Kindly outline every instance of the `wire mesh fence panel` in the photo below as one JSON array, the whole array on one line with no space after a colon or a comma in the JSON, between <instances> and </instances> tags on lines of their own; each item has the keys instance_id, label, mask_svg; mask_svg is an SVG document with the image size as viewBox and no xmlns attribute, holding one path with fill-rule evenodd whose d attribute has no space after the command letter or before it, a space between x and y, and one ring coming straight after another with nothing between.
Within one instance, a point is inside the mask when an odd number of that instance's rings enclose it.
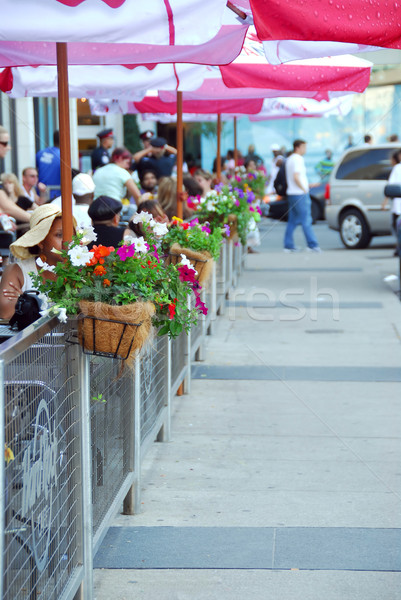
<instances>
[{"instance_id":1,"label":"wire mesh fence panel","mask_svg":"<svg viewBox=\"0 0 401 600\"><path fill-rule=\"evenodd\" d=\"M132 435L132 400L134 387L134 371L126 365L123 369L123 361L97 356L92 356L90 362L91 433L92 465L93 531L96 533L130 469L130 435Z\"/></svg>"},{"instance_id":2,"label":"wire mesh fence panel","mask_svg":"<svg viewBox=\"0 0 401 600\"><path fill-rule=\"evenodd\" d=\"M72 374L65 346L65 331L60 325L5 365L4 375L6 464L5 470L4 561L3 585L4 589L3 600L30 600L38 598L45 600L58 600L81 565L81 530L80 475L77 395L76 380Z\"/></svg>"},{"instance_id":3,"label":"wire mesh fence panel","mask_svg":"<svg viewBox=\"0 0 401 600\"><path fill-rule=\"evenodd\" d=\"M156 337L146 350L141 356L140 376L141 398L141 414L140 418L141 428L141 445L149 435L157 433L154 429L159 420L167 401L168 367L167 344L168 342L166 336L162 337Z\"/></svg>"},{"instance_id":4,"label":"wire mesh fence panel","mask_svg":"<svg viewBox=\"0 0 401 600\"><path fill-rule=\"evenodd\" d=\"M172 390L174 394L183 381L186 375L188 366L187 349L188 340L187 335L184 331L176 338L171 342L171 374Z\"/></svg>"}]
</instances>

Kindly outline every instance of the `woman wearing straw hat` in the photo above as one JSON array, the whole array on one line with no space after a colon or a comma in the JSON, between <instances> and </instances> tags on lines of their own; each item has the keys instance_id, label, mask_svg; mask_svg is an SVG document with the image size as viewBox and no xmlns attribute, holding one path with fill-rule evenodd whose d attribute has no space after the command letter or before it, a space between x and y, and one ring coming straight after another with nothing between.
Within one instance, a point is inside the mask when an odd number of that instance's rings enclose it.
<instances>
[{"instance_id":1,"label":"woman wearing straw hat","mask_svg":"<svg viewBox=\"0 0 401 600\"><path fill-rule=\"evenodd\" d=\"M7 266L2 277L0 285L0 318L9 319L14 313L17 300L21 293L34 288L29 272L37 273L37 259L41 268L46 267L41 276L45 279L53 279L52 267L61 259L59 254L52 252L53 248L61 251L63 242L61 215L59 207L50 204L46 204L37 208L32 214L29 231L10 245L10 249L17 261Z\"/></svg>"}]
</instances>

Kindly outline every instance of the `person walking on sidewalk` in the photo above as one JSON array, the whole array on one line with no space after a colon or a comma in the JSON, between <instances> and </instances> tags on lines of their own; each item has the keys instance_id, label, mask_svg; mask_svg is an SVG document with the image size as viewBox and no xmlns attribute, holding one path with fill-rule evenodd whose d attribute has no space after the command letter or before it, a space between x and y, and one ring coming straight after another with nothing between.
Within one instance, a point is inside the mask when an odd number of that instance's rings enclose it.
<instances>
[{"instance_id":1,"label":"person walking on sidewalk","mask_svg":"<svg viewBox=\"0 0 401 600\"><path fill-rule=\"evenodd\" d=\"M309 193L309 187L304 159L307 144L304 140L298 139L293 142L293 152L286 161L285 167L287 182L287 196L289 209L288 220L284 240L284 250L288 252L293 252L297 250L294 244L294 232L297 226L301 224L307 243L308 247L311 251L320 252L320 248L312 227L311 204L311 199Z\"/></svg>"}]
</instances>

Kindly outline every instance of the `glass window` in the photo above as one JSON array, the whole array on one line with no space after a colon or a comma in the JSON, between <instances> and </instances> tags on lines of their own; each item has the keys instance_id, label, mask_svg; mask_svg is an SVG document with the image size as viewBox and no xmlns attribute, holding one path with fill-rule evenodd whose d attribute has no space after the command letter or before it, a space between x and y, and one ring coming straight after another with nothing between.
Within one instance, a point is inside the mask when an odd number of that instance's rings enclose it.
<instances>
[{"instance_id":1,"label":"glass window","mask_svg":"<svg viewBox=\"0 0 401 600\"><path fill-rule=\"evenodd\" d=\"M396 148L376 148L370 149L365 147L348 153L344 158L335 175L336 179L345 180L387 180L392 168L391 157Z\"/></svg>"}]
</instances>

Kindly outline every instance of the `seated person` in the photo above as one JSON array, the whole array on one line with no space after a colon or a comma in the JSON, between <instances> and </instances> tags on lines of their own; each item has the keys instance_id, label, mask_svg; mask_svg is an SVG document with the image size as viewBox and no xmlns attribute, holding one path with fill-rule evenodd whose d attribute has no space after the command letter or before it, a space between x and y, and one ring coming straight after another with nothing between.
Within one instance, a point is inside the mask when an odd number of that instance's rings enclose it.
<instances>
[{"instance_id":1,"label":"seated person","mask_svg":"<svg viewBox=\"0 0 401 600\"><path fill-rule=\"evenodd\" d=\"M170 220L175 216L177 216L177 181L172 177L164 177L160 179L157 199L159 204L169 219ZM184 219L190 218L194 212L187 207L187 196L186 192L182 191L183 213Z\"/></svg>"},{"instance_id":2,"label":"seated person","mask_svg":"<svg viewBox=\"0 0 401 600\"><path fill-rule=\"evenodd\" d=\"M117 247L124 237L125 233L125 228L119 226L122 203L115 199L104 195L98 197L90 206L88 210L88 214L92 221L95 233L97 234L97 240L88 246L89 250L94 245L112 246Z\"/></svg>"},{"instance_id":3,"label":"seated person","mask_svg":"<svg viewBox=\"0 0 401 600\"><path fill-rule=\"evenodd\" d=\"M167 224L169 220L167 216L157 201L153 200L146 200L139 205L137 213L146 212L152 215L154 220L159 223L163 223ZM132 231L137 238L143 236L143 231L141 223L134 223L131 220L125 233L132 236Z\"/></svg>"},{"instance_id":4,"label":"seated person","mask_svg":"<svg viewBox=\"0 0 401 600\"><path fill-rule=\"evenodd\" d=\"M29 272L38 273L36 262L38 257L46 264L54 267L61 258L60 254L53 252L53 247L61 251L63 239L61 213L58 207L46 204L37 208L32 215L29 231L10 245L10 249L17 261L7 266L2 277L0 285L0 318L9 319L14 315L17 299L23 292L34 288ZM42 280L54 279L54 275L51 270L45 270L42 274Z\"/></svg>"},{"instance_id":5,"label":"seated person","mask_svg":"<svg viewBox=\"0 0 401 600\"><path fill-rule=\"evenodd\" d=\"M157 193L158 185L157 176L155 171L151 169L142 172L140 181L141 189L141 194L149 194L156 195Z\"/></svg>"}]
</instances>

